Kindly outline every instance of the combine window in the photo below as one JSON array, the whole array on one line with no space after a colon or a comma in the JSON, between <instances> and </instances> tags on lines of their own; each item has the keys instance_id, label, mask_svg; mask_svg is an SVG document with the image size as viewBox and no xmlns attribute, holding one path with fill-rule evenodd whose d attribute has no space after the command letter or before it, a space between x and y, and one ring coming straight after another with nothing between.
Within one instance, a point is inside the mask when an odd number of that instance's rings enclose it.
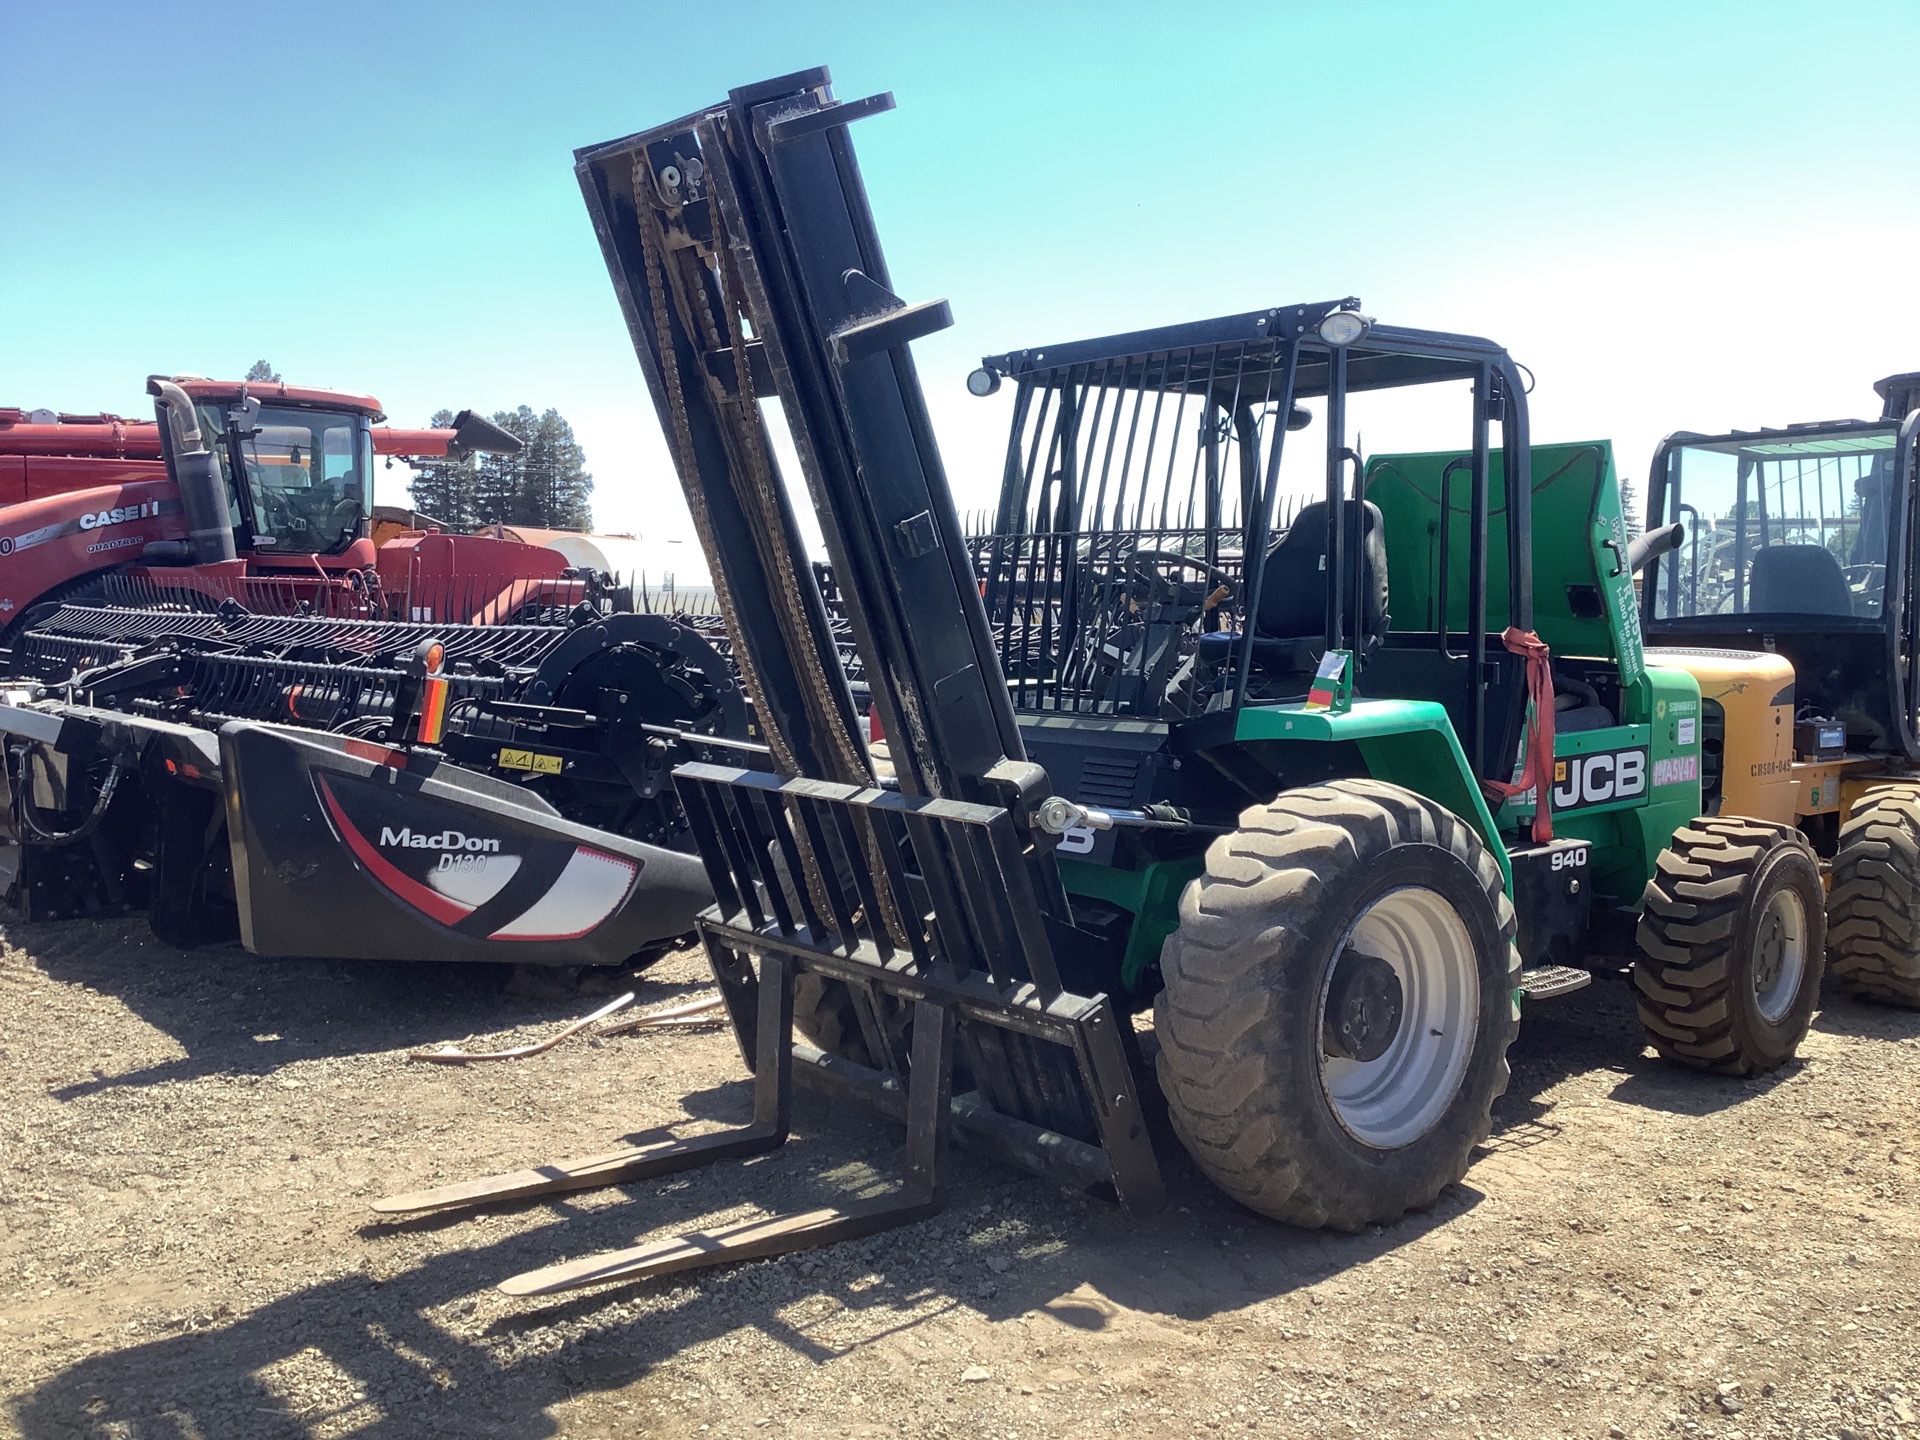
<instances>
[{"instance_id":1,"label":"combine window","mask_svg":"<svg viewBox=\"0 0 1920 1440\"><path fill-rule=\"evenodd\" d=\"M251 544L274 553L329 554L343 550L355 537L366 506L372 469L371 440L366 419L353 414L268 406L261 409L252 435L233 438L218 450L228 485L236 528L244 524L231 470L241 468L252 527ZM204 409L203 420L216 435L224 429L224 416L216 409Z\"/></svg>"},{"instance_id":2,"label":"combine window","mask_svg":"<svg viewBox=\"0 0 1920 1440\"><path fill-rule=\"evenodd\" d=\"M1859 425L1831 431L1775 432L1675 447L1669 454L1663 520L1685 522L1688 537L1679 550L1657 563L1653 612L1656 621L1701 616L1758 614L1836 617L1878 622L1882 613L1890 530L1895 428Z\"/></svg>"}]
</instances>

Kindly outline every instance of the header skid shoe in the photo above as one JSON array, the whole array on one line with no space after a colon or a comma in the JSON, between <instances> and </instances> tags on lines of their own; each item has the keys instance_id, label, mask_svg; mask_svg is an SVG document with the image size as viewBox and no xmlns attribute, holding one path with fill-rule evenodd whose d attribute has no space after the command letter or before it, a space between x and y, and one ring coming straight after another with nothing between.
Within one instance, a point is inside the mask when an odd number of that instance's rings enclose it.
<instances>
[{"instance_id":1,"label":"header skid shoe","mask_svg":"<svg viewBox=\"0 0 1920 1440\"><path fill-rule=\"evenodd\" d=\"M944 1163L950 1133L1032 1173L1085 1188L1107 1185L1130 1210L1155 1210L1163 1194L1118 1020L1109 1001L1064 990L1006 809L705 765L687 765L675 775L717 899L699 926L740 1044L754 1072L754 1117L750 1125L718 1134L629 1148L378 1201L372 1208L387 1215L440 1211L636 1181L778 1148L787 1138L795 1073L837 1100L860 1102L907 1121L903 1185L885 1200L763 1218L546 1267L501 1282L506 1294L538 1295L765 1257L866 1235L930 1216L944 1204ZM846 983L883 1068L863 1066L793 1041L793 981L807 971ZM942 875L961 868L997 906L942 909ZM889 1042L888 1017L908 1014L907 1040ZM956 1059L964 1059L973 1089L955 1097Z\"/></svg>"}]
</instances>

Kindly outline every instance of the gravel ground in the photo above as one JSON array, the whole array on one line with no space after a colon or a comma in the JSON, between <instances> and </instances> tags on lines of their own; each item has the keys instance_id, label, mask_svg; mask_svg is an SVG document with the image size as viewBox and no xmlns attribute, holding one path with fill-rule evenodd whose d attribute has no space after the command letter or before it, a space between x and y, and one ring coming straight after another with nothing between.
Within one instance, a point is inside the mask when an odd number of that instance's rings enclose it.
<instances>
[{"instance_id":1,"label":"gravel ground","mask_svg":"<svg viewBox=\"0 0 1920 1440\"><path fill-rule=\"evenodd\" d=\"M900 1157L898 1131L801 1097L794 1148L761 1160L541 1205L405 1224L375 1223L366 1201L385 1192L599 1148L617 1137L670 1123L690 1131L745 1119L748 1096L730 1035L715 1030L577 1040L535 1059L456 1070L406 1061L407 1049L475 1036L508 1044L538 1036L602 1003L601 995L514 984L498 969L261 961L236 951L175 952L127 922L8 928L0 985L0 1430L32 1437L630 1436L1174 1436L1252 1430L1286 1435L1920 1437L1919 1016L1834 1001L1817 1020L1800 1065L1756 1083L1671 1073L1642 1052L1624 987L1609 982L1530 1012L1490 1145L1434 1211L1372 1236L1301 1233L1237 1212L1176 1161L1167 1212L1145 1221L962 1155L952 1205L939 1219L874 1240L695 1278L529 1303L498 1295L492 1282L529 1267L734 1215L805 1205L884 1183ZM670 957L640 982L642 1005L698 994L705 967L691 954Z\"/></svg>"}]
</instances>

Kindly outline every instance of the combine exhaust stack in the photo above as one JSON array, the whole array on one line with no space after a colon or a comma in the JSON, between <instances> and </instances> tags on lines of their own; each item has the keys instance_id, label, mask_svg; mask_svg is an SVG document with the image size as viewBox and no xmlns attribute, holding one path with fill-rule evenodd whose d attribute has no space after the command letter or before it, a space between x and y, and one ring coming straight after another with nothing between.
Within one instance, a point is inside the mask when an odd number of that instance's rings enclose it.
<instances>
[{"instance_id":1,"label":"combine exhaust stack","mask_svg":"<svg viewBox=\"0 0 1920 1440\"><path fill-rule=\"evenodd\" d=\"M148 380L148 392L157 399L173 440L171 462L187 521L189 548L196 564L211 565L234 561L237 557L232 525L228 515L226 490L208 439L204 436L196 406L177 383L155 375Z\"/></svg>"},{"instance_id":2,"label":"combine exhaust stack","mask_svg":"<svg viewBox=\"0 0 1920 1440\"><path fill-rule=\"evenodd\" d=\"M785 1217L553 1267L506 1281L509 1293L535 1294L775 1254L900 1224L938 1209L949 1130L1039 1174L1109 1189L1131 1208L1154 1209L1162 1193L1130 1066L1131 1030L1105 995L1076 993L1071 979L1105 940L1076 928L1036 811L1052 794L1045 771L1027 761L906 343L948 324L945 302L909 305L893 295L846 126L892 107L888 96L840 104L819 69L733 92L727 105L577 155L580 180L704 545L738 660L778 773L694 763L674 774L716 900L699 927L755 1081L755 1122L727 1136L635 1148L379 1202L383 1214L435 1210L644 1178L782 1144L794 1074L907 1119L907 1165L900 1190L888 1200ZM781 402L830 551L834 576L892 752L900 793L874 785L860 732L759 409L767 398ZM857 1016L858 1054L794 1044L796 979Z\"/></svg>"}]
</instances>

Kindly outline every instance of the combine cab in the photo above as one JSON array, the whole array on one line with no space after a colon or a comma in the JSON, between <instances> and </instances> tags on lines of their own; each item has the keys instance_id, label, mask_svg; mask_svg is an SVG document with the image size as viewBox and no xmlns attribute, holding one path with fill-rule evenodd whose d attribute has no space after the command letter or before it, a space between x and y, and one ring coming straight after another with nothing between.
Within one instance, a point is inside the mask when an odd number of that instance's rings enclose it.
<instances>
[{"instance_id":1,"label":"combine cab","mask_svg":"<svg viewBox=\"0 0 1920 1440\"><path fill-rule=\"evenodd\" d=\"M567 569L564 560L533 548L461 541L462 549L419 550L418 533L377 549L367 537L374 455L458 458L478 451L515 452L520 441L467 411L445 430L400 430L374 423L385 418L373 397L271 384L156 378L149 382L163 423L0 410L0 640L7 644L46 615L35 607L69 597L104 598L116 603L214 608L228 599L255 613L312 613L371 617L463 620L551 595Z\"/></svg>"}]
</instances>

